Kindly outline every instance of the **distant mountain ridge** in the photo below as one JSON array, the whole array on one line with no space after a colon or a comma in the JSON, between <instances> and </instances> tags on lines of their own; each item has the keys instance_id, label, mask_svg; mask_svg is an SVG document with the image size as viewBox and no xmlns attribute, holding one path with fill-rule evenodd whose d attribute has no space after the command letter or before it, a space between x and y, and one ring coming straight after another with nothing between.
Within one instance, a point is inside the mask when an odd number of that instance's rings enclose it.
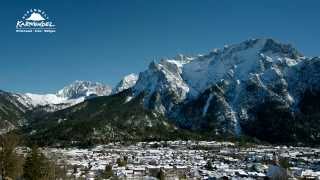
<instances>
[{"instance_id":1,"label":"distant mountain ridge","mask_svg":"<svg viewBox=\"0 0 320 180\"><path fill-rule=\"evenodd\" d=\"M0 113L0 132L7 132L7 129L11 130L24 125L28 120L25 119L25 114L43 114L60 110L73 106L82 102L89 99L101 96L107 96L111 94L112 90L111 86L105 85L101 83L97 82L83 81L77 80L72 83L66 86L54 94L39 94L27 93L23 94L21 93L13 93L2 91L0 90L2 98L0 102L2 113ZM132 73L122 79L117 86L117 92L119 92L127 89L134 85L137 75L133 74ZM4 118L5 115L7 118L7 114L13 117L5 120ZM7 106L11 108L12 113L7 112Z\"/></svg>"},{"instance_id":2,"label":"distant mountain ridge","mask_svg":"<svg viewBox=\"0 0 320 180\"><path fill-rule=\"evenodd\" d=\"M77 104L84 101L87 98L94 96L106 96L110 94L112 89L110 86L99 83L98 82L82 81L77 80L69 85L60 90L55 94L36 94L30 93L20 94L16 94L17 98L21 103L26 105L29 109L35 108L39 106L52 106L53 110L57 110Z\"/></svg>"},{"instance_id":3,"label":"distant mountain ridge","mask_svg":"<svg viewBox=\"0 0 320 180\"><path fill-rule=\"evenodd\" d=\"M38 111L51 112L66 108L79 103L92 96L105 96L111 94L111 87L100 83L94 83L87 81L76 81L59 91L55 94L39 94L25 93L25 94L5 92L6 91L0 91L0 107L0 132L6 132L11 129L16 129L16 128L24 125L28 121L24 118L26 113L32 111Z\"/></svg>"}]
</instances>

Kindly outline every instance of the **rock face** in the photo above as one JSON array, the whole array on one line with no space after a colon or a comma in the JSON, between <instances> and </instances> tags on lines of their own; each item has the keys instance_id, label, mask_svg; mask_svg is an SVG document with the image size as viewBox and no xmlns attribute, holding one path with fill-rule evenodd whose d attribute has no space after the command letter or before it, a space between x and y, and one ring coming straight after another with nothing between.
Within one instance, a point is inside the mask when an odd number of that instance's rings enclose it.
<instances>
[{"instance_id":1,"label":"rock face","mask_svg":"<svg viewBox=\"0 0 320 180\"><path fill-rule=\"evenodd\" d=\"M306 58L290 45L281 43L271 39L252 39L241 43L229 46L225 46L222 50L216 49L206 55L195 57L185 57L181 55L174 59L162 60L158 63L152 62L147 70L141 73L137 82L133 88L136 95L144 93L144 103L146 108L151 109L166 115L181 127L199 130L199 129L209 131L215 134L222 134L239 135L243 133L270 141L277 137L283 137L274 141L296 140L299 132L292 131L302 124L295 120L301 116L301 104L305 96L311 92L317 94L319 87L320 73L319 58ZM317 139L320 135L316 131L310 139ZM297 126L289 126L297 122ZM283 133L283 128L288 131Z\"/></svg>"},{"instance_id":2,"label":"rock face","mask_svg":"<svg viewBox=\"0 0 320 180\"><path fill-rule=\"evenodd\" d=\"M25 120L23 116L26 111L27 111L27 107L22 104L18 101L16 96L10 93L3 91L0 90L0 134L5 133L11 130L15 129L23 124Z\"/></svg>"},{"instance_id":3,"label":"rock face","mask_svg":"<svg viewBox=\"0 0 320 180\"><path fill-rule=\"evenodd\" d=\"M136 95L142 93L146 93L145 100L145 106L150 109L153 109L163 114L166 114L171 111L174 106L184 101L187 97L189 91L189 87L184 80L182 76L182 69L185 63L187 63L192 60L192 58L184 57L181 55L178 60L162 60L158 63L152 62L147 70L139 74L139 78L136 84L133 88Z\"/></svg>"},{"instance_id":4,"label":"rock face","mask_svg":"<svg viewBox=\"0 0 320 180\"><path fill-rule=\"evenodd\" d=\"M95 96L105 96L111 94L111 87L97 82L83 81L76 81L71 84L58 91L57 96L60 97L70 99L75 99L80 97Z\"/></svg>"},{"instance_id":5,"label":"rock face","mask_svg":"<svg viewBox=\"0 0 320 180\"><path fill-rule=\"evenodd\" d=\"M112 91L112 94L115 94L123 91L128 89L132 87L136 84L136 82L138 79L138 75L133 73L131 74L130 74L124 77L116 86Z\"/></svg>"}]
</instances>

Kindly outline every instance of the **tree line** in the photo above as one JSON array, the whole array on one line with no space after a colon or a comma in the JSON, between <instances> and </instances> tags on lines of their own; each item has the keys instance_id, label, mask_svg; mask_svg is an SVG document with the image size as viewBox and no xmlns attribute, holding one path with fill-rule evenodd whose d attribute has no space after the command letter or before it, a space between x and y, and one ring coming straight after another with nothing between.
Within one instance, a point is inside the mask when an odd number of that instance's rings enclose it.
<instances>
[{"instance_id":1,"label":"tree line","mask_svg":"<svg viewBox=\"0 0 320 180\"><path fill-rule=\"evenodd\" d=\"M0 178L3 180L19 179L26 180L43 180L66 179L66 173L64 169L59 166L53 161L49 160L39 149L36 145L32 146L30 150L26 153L17 153L17 148L21 141L18 135L11 133L5 134L0 135Z\"/></svg>"}]
</instances>

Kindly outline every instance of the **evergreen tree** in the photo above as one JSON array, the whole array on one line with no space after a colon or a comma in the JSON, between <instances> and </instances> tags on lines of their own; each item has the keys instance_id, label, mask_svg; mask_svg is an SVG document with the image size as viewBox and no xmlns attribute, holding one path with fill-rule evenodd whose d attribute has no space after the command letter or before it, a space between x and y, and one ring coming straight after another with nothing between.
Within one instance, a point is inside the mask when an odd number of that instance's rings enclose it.
<instances>
[{"instance_id":1,"label":"evergreen tree","mask_svg":"<svg viewBox=\"0 0 320 180\"><path fill-rule=\"evenodd\" d=\"M31 152L27 155L24 166L24 172L23 177L27 180L31 180L50 179L55 179L55 165L46 158L39 150L36 146L33 146Z\"/></svg>"},{"instance_id":2,"label":"evergreen tree","mask_svg":"<svg viewBox=\"0 0 320 180\"><path fill-rule=\"evenodd\" d=\"M208 160L206 165L205 166L206 169L208 170L212 170L213 168L212 164L210 160Z\"/></svg>"},{"instance_id":3,"label":"evergreen tree","mask_svg":"<svg viewBox=\"0 0 320 180\"><path fill-rule=\"evenodd\" d=\"M118 158L116 162L120 168L121 167L128 165L127 164L127 158L125 155L123 159L122 158Z\"/></svg>"},{"instance_id":4,"label":"evergreen tree","mask_svg":"<svg viewBox=\"0 0 320 180\"><path fill-rule=\"evenodd\" d=\"M287 169L290 167L290 164L288 159L286 158L282 158L279 160L279 164L282 168Z\"/></svg>"},{"instance_id":5,"label":"evergreen tree","mask_svg":"<svg viewBox=\"0 0 320 180\"><path fill-rule=\"evenodd\" d=\"M159 174L158 173L158 178L161 180L165 180L166 178L165 174L165 170L162 168L161 167Z\"/></svg>"},{"instance_id":6,"label":"evergreen tree","mask_svg":"<svg viewBox=\"0 0 320 180\"><path fill-rule=\"evenodd\" d=\"M5 134L0 136L0 143L1 147L0 154L0 162L1 178L3 179L8 178L15 179L22 175L22 168L23 158L16 153L15 150L19 142L19 137L15 134Z\"/></svg>"},{"instance_id":7,"label":"evergreen tree","mask_svg":"<svg viewBox=\"0 0 320 180\"><path fill-rule=\"evenodd\" d=\"M113 176L112 165L108 164L110 165L106 165L105 169L103 173L103 178L106 178L107 179L112 177Z\"/></svg>"}]
</instances>

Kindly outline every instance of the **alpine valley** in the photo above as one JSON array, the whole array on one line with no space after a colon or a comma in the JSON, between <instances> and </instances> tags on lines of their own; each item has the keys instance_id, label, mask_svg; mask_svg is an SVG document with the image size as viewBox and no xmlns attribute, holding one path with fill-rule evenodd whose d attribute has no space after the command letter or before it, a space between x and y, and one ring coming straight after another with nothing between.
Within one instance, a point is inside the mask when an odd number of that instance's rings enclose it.
<instances>
[{"instance_id":1,"label":"alpine valley","mask_svg":"<svg viewBox=\"0 0 320 180\"><path fill-rule=\"evenodd\" d=\"M289 44L284 44L272 39L251 39L240 43L227 46L221 49L215 49L206 54L192 57L181 55L171 59L164 59L157 62L151 62L148 68L138 75L131 74L123 78L115 88L106 85L84 81L77 81L59 91L55 94L40 95L36 94L22 94L0 91L0 122L1 134L13 130L21 132L28 140L36 142L40 145L61 145L68 144L86 145L117 141L190 139L195 138L248 137L270 143L320 145L320 57L306 57Z\"/></svg>"}]
</instances>

